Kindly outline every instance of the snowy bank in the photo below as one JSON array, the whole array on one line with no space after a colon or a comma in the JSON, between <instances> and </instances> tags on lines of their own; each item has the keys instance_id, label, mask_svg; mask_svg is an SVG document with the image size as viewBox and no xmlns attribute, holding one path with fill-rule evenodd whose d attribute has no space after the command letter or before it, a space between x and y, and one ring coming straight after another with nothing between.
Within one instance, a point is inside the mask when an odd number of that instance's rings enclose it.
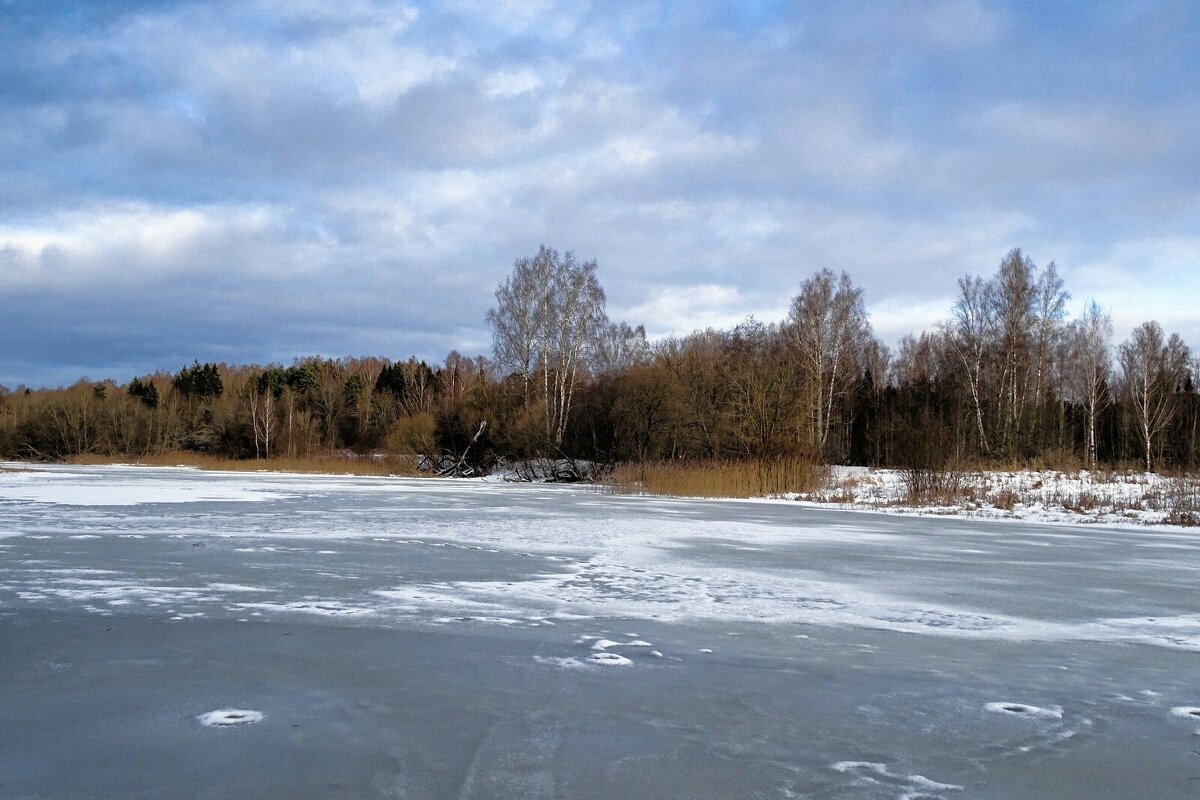
<instances>
[{"instance_id":1,"label":"snowy bank","mask_svg":"<svg viewBox=\"0 0 1200 800\"><path fill-rule=\"evenodd\" d=\"M911 476L903 470L834 466L826 489L809 494L791 494L783 497L815 506L847 508L895 513L1012 520L1057 524L1081 523L1139 525L1162 524L1188 526L1200 525L1200 478L1167 477L1148 472L1076 471L1072 472L1023 470L1018 472L978 471L955 473L948 478L949 487L935 495L912 497Z\"/></svg>"}]
</instances>

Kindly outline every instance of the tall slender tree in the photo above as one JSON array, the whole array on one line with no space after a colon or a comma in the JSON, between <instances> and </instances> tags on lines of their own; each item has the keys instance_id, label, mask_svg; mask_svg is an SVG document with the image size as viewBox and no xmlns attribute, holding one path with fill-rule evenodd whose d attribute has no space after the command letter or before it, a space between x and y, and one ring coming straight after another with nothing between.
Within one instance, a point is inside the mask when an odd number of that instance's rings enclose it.
<instances>
[{"instance_id":1,"label":"tall slender tree","mask_svg":"<svg viewBox=\"0 0 1200 800\"><path fill-rule=\"evenodd\" d=\"M562 444L578 382L595 352L597 341L608 324L605 308L605 295L597 279L596 261L578 263L570 250L561 256L553 249L542 246L536 256L517 260L512 275L496 290L497 306L488 312L487 319L493 330L495 359L502 367L515 370L521 376L524 406L529 409L533 402L533 378L540 375L541 391L540 402L547 444L556 449Z\"/></svg>"},{"instance_id":2,"label":"tall slender tree","mask_svg":"<svg viewBox=\"0 0 1200 800\"><path fill-rule=\"evenodd\" d=\"M1118 349L1124 387L1140 435L1146 469L1153 470L1155 447L1163 430L1169 425L1174 413L1174 394L1187 376L1188 349L1176 334L1167 339L1161 326L1154 320L1135 328L1130 337Z\"/></svg>"},{"instance_id":3,"label":"tall slender tree","mask_svg":"<svg viewBox=\"0 0 1200 800\"><path fill-rule=\"evenodd\" d=\"M996 324L987 296L986 284L980 277L967 275L958 281L960 294L952 310L952 318L945 328L945 339L963 369L971 397L980 451L985 454L991 450L984 419L983 397L986 360L996 329Z\"/></svg>"},{"instance_id":4,"label":"tall slender tree","mask_svg":"<svg viewBox=\"0 0 1200 800\"><path fill-rule=\"evenodd\" d=\"M856 287L844 271L839 277L827 269L814 274L802 285L800 293L793 299L786 325L786 334L799 358L802 371L802 395L808 399L810 412L810 442L817 452L824 452L833 421L835 404L838 398L845 395L855 376L855 362L870 337L862 290Z\"/></svg>"},{"instance_id":5,"label":"tall slender tree","mask_svg":"<svg viewBox=\"0 0 1200 800\"><path fill-rule=\"evenodd\" d=\"M1109 389L1110 377L1112 326L1110 315L1092 301L1085 309L1083 315L1068 326L1063 342L1060 360L1063 385L1067 399L1083 406L1085 418L1084 451L1086 464L1093 468L1097 462L1097 420L1112 400Z\"/></svg>"}]
</instances>

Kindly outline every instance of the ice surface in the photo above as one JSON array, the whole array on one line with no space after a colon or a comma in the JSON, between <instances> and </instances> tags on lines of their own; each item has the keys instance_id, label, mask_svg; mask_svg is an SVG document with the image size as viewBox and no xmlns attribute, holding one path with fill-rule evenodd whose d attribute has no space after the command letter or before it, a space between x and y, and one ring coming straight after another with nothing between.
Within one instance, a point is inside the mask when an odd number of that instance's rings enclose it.
<instances>
[{"instance_id":1,"label":"ice surface","mask_svg":"<svg viewBox=\"0 0 1200 800\"><path fill-rule=\"evenodd\" d=\"M203 781L249 768L266 796L445 797L847 797L1194 797L1194 758L1195 660L1200 644L1200 535L1168 528L1071 527L830 511L792 502L715 502L603 495L585 488L474 482L205 473L188 470L55 467L19 479L0 473L4 547L0 565L0 672L7 680L0 727L23 732L0 747L0 772L13 796L237 796L237 786L209 791ZM242 736L203 739L262 749L225 753L196 747L196 709L224 707L232 699L270 712L272 722ZM137 774L106 767L154 751L162 782L136 785ZM121 503L80 503L105 485ZM64 772L64 747L83 766ZM328 788L334 779L353 782L341 794Z\"/></svg>"},{"instance_id":2,"label":"ice surface","mask_svg":"<svg viewBox=\"0 0 1200 800\"><path fill-rule=\"evenodd\" d=\"M281 494L268 486L235 482L207 483L188 483L168 478L131 481L125 479L131 469L138 473L142 468L110 467L100 472L85 473L46 469L20 472L0 471L0 497L11 500L72 506L120 506L159 503L232 502L264 501L281 498Z\"/></svg>"}]
</instances>

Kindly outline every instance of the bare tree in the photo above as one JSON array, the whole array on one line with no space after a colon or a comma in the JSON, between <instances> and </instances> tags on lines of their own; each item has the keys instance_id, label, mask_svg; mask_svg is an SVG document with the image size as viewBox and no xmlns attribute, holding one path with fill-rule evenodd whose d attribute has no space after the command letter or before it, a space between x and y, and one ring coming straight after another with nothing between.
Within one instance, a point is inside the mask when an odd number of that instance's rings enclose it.
<instances>
[{"instance_id":1,"label":"bare tree","mask_svg":"<svg viewBox=\"0 0 1200 800\"><path fill-rule=\"evenodd\" d=\"M495 359L502 367L513 369L522 376L523 400L527 410L531 405L534 373L540 373L546 440L556 449L562 442L578 381L594 351L598 338L608 323L605 313L605 296L596 276L596 261L579 264L571 251L560 257L556 250L542 246L535 257L517 259L512 275L496 290L497 307L488 312L488 322L493 327Z\"/></svg>"},{"instance_id":2,"label":"bare tree","mask_svg":"<svg viewBox=\"0 0 1200 800\"><path fill-rule=\"evenodd\" d=\"M950 361L952 367L957 359L957 352L948 342L951 337L950 331L939 329L932 333L923 331L918 338L908 334L900 340L895 357L891 359L889 367L889 379L894 385L903 386L931 382L941 378L948 369L944 362Z\"/></svg>"},{"instance_id":3,"label":"bare tree","mask_svg":"<svg viewBox=\"0 0 1200 800\"><path fill-rule=\"evenodd\" d=\"M1174 392L1186 377L1190 355L1187 348L1175 333L1167 341L1162 327L1156 322L1152 321L1135 328L1129 339L1120 345L1119 356L1124 386L1138 426L1144 448L1144 460L1148 471L1153 469L1153 451L1162 431L1169 425L1174 413Z\"/></svg>"},{"instance_id":4,"label":"bare tree","mask_svg":"<svg viewBox=\"0 0 1200 800\"><path fill-rule=\"evenodd\" d=\"M964 370L972 400L981 452L988 453L990 449L984 421L982 399L985 358L996 327L990 305L987 301L986 284L980 277L968 275L958 280L960 295L952 310L953 317L946 330L945 338Z\"/></svg>"},{"instance_id":5,"label":"bare tree","mask_svg":"<svg viewBox=\"0 0 1200 800\"><path fill-rule=\"evenodd\" d=\"M487 320L493 331L493 344L495 360L501 368L513 370L522 376L523 402L527 408L531 401L531 385L539 354L539 344L543 341L548 322L551 276L557 267L558 255L552 249L542 246L536 256L517 259L511 274L496 290L497 307L487 312Z\"/></svg>"},{"instance_id":6,"label":"bare tree","mask_svg":"<svg viewBox=\"0 0 1200 800\"><path fill-rule=\"evenodd\" d=\"M1112 325L1110 316L1093 301L1086 308L1082 316L1067 327L1060 358L1060 370L1067 399L1082 405L1085 413L1085 462L1092 468L1097 462L1096 426L1098 417L1108 406L1112 399L1108 388L1111 360Z\"/></svg>"},{"instance_id":7,"label":"bare tree","mask_svg":"<svg viewBox=\"0 0 1200 800\"><path fill-rule=\"evenodd\" d=\"M273 389L268 381L262 381L258 379L250 379L246 385L246 392L250 408L256 460L261 456L270 457L271 435L274 423L274 412L273 407L275 396ZM260 454L260 442L263 448Z\"/></svg>"},{"instance_id":8,"label":"bare tree","mask_svg":"<svg viewBox=\"0 0 1200 800\"><path fill-rule=\"evenodd\" d=\"M887 387L892 371L893 354L890 349L878 339L872 336L867 339L863 351L863 362L864 374L869 376L873 389L878 390Z\"/></svg>"},{"instance_id":9,"label":"bare tree","mask_svg":"<svg viewBox=\"0 0 1200 800\"><path fill-rule=\"evenodd\" d=\"M1033 401L1035 408L1042 403L1049 379L1054 353L1064 330L1065 305L1070 295L1064 288L1064 282L1058 273L1056 263L1051 261L1037 277L1035 287L1033 309L1034 324L1033 339L1033 370L1034 374Z\"/></svg>"},{"instance_id":10,"label":"bare tree","mask_svg":"<svg viewBox=\"0 0 1200 800\"><path fill-rule=\"evenodd\" d=\"M733 424L732 431L738 440L742 454L757 457L767 457L796 441L795 422L797 416L795 384L797 380L795 366L786 356L787 343L776 325L767 326L750 317L734 329L727 343L727 352L722 364L722 377L727 387L727 407Z\"/></svg>"},{"instance_id":11,"label":"bare tree","mask_svg":"<svg viewBox=\"0 0 1200 800\"><path fill-rule=\"evenodd\" d=\"M547 306L547 323L541 355L548 438L556 448L561 444L566 428L578 378L586 365L585 360L593 354L595 344L608 322L604 309L606 299L596 277L596 261L577 264L572 253L567 252L551 276L550 302Z\"/></svg>"},{"instance_id":12,"label":"bare tree","mask_svg":"<svg viewBox=\"0 0 1200 800\"><path fill-rule=\"evenodd\" d=\"M854 375L853 366L870 334L861 289L855 288L845 271L838 277L827 269L813 275L802 285L800 294L794 298L786 324L787 335L800 360L802 371L803 394L807 395L811 408L811 440L817 451L823 451L831 428L835 401L845 393Z\"/></svg>"},{"instance_id":13,"label":"bare tree","mask_svg":"<svg viewBox=\"0 0 1200 800\"><path fill-rule=\"evenodd\" d=\"M437 371L438 384L442 395L452 402L459 402L475 373L475 367L472 361L454 349L447 356L443 367Z\"/></svg>"},{"instance_id":14,"label":"bare tree","mask_svg":"<svg viewBox=\"0 0 1200 800\"><path fill-rule=\"evenodd\" d=\"M647 342L644 326L640 325L631 328L626 322L608 324L601 332L596 344L595 362L598 373L612 373L626 371L636 366L648 363L650 356L650 348Z\"/></svg>"},{"instance_id":15,"label":"bare tree","mask_svg":"<svg viewBox=\"0 0 1200 800\"><path fill-rule=\"evenodd\" d=\"M1016 247L1002 261L996 276L986 284L986 296L995 325L999 355L1000 380L997 385L1003 443L1011 449L1016 445L1016 436L1021 427L1029 388L1032 341L1031 333L1035 326L1036 269L1033 262Z\"/></svg>"},{"instance_id":16,"label":"bare tree","mask_svg":"<svg viewBox=\"0 0 1200 800\"><path fill-rule=\"evenodd\" d=\"M726 355L726 336L719 331L708 329L693 333L683 339L669 339L659 343L656 348L657 360L669 369L678 385L679 399L679 450L689 455L717 456L722 455L726 447L731 388L722 368Z\"/></svg>"}]
</instances>

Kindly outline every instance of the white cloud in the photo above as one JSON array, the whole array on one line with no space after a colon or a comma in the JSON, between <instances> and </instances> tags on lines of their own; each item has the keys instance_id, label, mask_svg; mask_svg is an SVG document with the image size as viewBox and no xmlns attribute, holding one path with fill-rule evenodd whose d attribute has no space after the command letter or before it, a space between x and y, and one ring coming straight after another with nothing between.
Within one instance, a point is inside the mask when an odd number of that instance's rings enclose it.
<instances>
[{"instance_id":1,"label":"white cloud","mask_svg":"<svg viewBox=\"0 0 1200 800\"><path fill-rule=\"evenodd\" d=\"M1193 347L1200 347L1200 236L1168 236L1118 242L1107 255L1063 270L1069 285L1087 287L1084 291L1075 290L1080 303L1094 299L1112 314L1116 341L1122 341L1133 328L1148 320L1156 320L1169 332L1177 332Z\"/></svg>"},{"instance_id":2,"label":"white cloud","mask_svg":"<svg viewBox=\"0 0 1200 800\"><path fill-rule=\"evenodd\" d=\"M655 339L670 335L684 335L707 328L727 329L739 324L752 314L763 321L771 321L779 315L777 309L759 309L755 312L755 301L745 296L737 286L710 284L689 285L660 288L644 302L626 309L616 308L611 316L628 320L636 324L645 324L650 338Z\"/></svg>"},{"instance_id":3,"label":"white cloud","mask_svg":"<svg viewBox=\"0 0 1200 800\"><path fill-rule=\"evenodd\" d=\"M0 288L56 292L92 285L129 287L189 274L265 273L285 267L294 272L305 270L309 248L299 242L284 244L286 221L281 210L260 204L175 208L158 207L137 203L100 205L59 213L33 223L0 225L0 252L6 268L0 272ZM261 259L267 249L272 251L270 259Z\"/></svg>"},{"instance_id":4,"label":"white cloud","mask_svg":"<svg viewBox=\"0 0 1200 800\"><path fill-rule=\"evenodd\" d=\"M500 70L488 75L484 81L485 92L492 97L511 97L534 92L543 86L543 78L533 70L528 68L514 70Z\"/></svg>"},{"instance_id":5,"label":"white cloud","mask_svg":"<svg viewBox=\"0 0 1200 800\"><path fill-rule=\"evenodd\" d=\"M921 299L912 296L901 295L887 298L868 306L868 315L874 334L887 345L894 348L901 338L907 335L917 335L924 331L931 331L941 322L948 318L955 299L951 296L943 296L930 299Z\"/></svg>"},{"instance_id":6,"label":"white cloud","mask_svg":"<svg viewBox=\"0 0 1200 800\"><path fill-rule=\"evenodd\" d=\"M578 21L587 5L581 2L555 2L551 0L448 0L445 5L467 18L486 20L493 25L518 34L534 34L552 38L565 38L577 33Z\"/></svg>"},{"instance_id":7,"label":"white cloud","mask_svg":"<svg viewBox=\"0 0 1200 800\"><path fill-rule=\"evenodd\" d=\"M1024 102L1008 102L989 108L981 115L979 123L982 128L1000 137L1011 146L1018 145L1039 150L1050 148L1057 153L1067 153L1075 159L1088 156L1099 158L1140 161L1167 153L1176 138L1169 121L1122 109L1100 106L1044 107Z\"/></svg>"},{"instance_id":8,"label":"white cloud","mask_svg":"<svg viewBox=\"0 0 1200 800\"><path fill-rule=\"evenodd\" d=\"M233 94L256 99L265 111L293 92L353 93L361 102L371 105L387 105L414 88L450 74L457 66L455 55L429 50L408 34L417 12L405 6L361 4L334 14L286 3L287 17L330 26L327 31L282 45L244 18L260 14L273 17L275 2L245 4L236 18L204 5L176 14L160 13L134 17L109 40L76 42L76 49L119 48L127 57L166 72L162 75L209 97Z\"/></svg>"},{"instance_id":9,"label":"white cloud","mask_svg":"<svg viewBox=\"0 0 1200 800\"><path fill-rule=\"evenodd\" d=\"M1007 22L1005 12L976 0L939 0L928 5L923 14L915 14L918 23L913 28L916 35L933 44L951 48L975 47L995 41L1006 28Z\"/></svg>"}]
</instances>

